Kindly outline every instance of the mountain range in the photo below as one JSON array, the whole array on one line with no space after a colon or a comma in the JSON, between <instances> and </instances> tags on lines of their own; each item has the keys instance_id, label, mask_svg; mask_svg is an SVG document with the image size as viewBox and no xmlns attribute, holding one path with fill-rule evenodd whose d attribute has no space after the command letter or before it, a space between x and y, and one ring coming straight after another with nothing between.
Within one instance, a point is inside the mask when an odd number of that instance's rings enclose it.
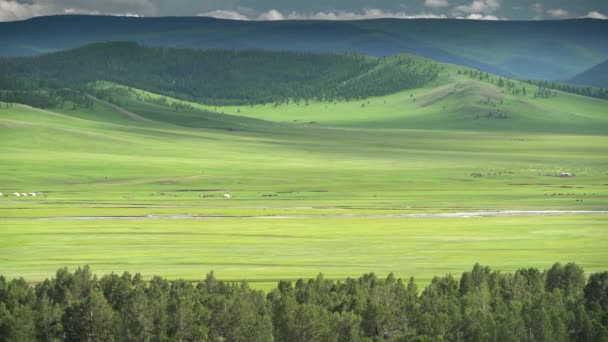
<instances>
[{"instance_id":1,"label":"mountain range","mask_svg":"<svg viewBox=\"0 0 608 342\"><path fill-rule=\"evenodd\" d=\"M589 19L550 21L480 21L449 19L413 19L409 20L389 19L350 21L239 21L200 17L176 17L142 18L102 16L65 15L32 18L24 21L0 23L0 56L28 56L74 48L95 42L114 41L131 41L157 47L214 48L242 50L249 49L307 52L353 52L378 57L402 53L415 54L441 62L463 65L506 77L566 81L608 59L608 21Z\"/></svg>"}]
</instances>

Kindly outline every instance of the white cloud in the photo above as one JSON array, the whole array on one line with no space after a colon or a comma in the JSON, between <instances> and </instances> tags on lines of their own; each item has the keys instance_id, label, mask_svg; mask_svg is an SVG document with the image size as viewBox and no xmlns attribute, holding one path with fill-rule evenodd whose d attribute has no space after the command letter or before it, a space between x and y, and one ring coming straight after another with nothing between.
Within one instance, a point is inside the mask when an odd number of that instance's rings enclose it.
<instances>
[{"instance_id":1,"label":"white cloud","mask_svg":"<svg viewBox=\"0 0 608 342\"><path fill-rule=\"evenodd\" d=\"M425 1L424 5L427 7L438 8L450 6L447 0L425 0Z\"/></svg>"},{"instance_id":2,"label":"white cloud","mask_svg":"<svg viewBox=\"0 0 608 342\"><path fill-rule=\"evenodd\" d=\"M101 13L98 11L92 11L74 8L67 8L63 10L64 15L65 14L83 14L94 15L98 15Z\"/></svg>"},{"instance_id":3,"label":"white cloud","mask_svg":"<svg viewBox=\"0 0 608 342\"><path fill-rule=\"evenodd\" d=\"M128 13L121 13L113 14L113 15L129 17L144 17L143 15L136 13L130 13L126 12Z\"/></svg>"},{"instance_id":4,"label":"white cloud","mask_svg":"<svg viewBox=\"0 0 608 342\"><path fill-rule=\"evenodd\" d=\"M372 19L389 18L404 19L427 18L446 18L446 15L439 15L431 13L421 13L413 15L402 12L392 12L379 9L367 9L361 13L357 13L344 11L332 12L319 12L308 15L303 15L295 13L291 13L288 17L288 19L305 19L328 20L357 20Z\"/></svg>"},{"instance_id":5,"label":"white cloud","mask_svg":"<svg viewBox=\"0 0 608 342\"><path fill-rule=\"evenodd\" d=\"M24 20L32 17L57 14L84 14L97 15L101 14L118 16L141 17L143 12L151 15L155 15L155 7L151 0L135 0L130 2L126 2L121 0L108 0L103 3L104 8L98 8L99 4L92 0L83 0L75 1L43 0L23 2L12 0L0 0L0 22L9 21Z\"/></svg>"},{"instance_id":6,"label":"white cloud","mask_svg":"<svg viewBox=\"0 0 608 342\"><path fill-rule=\"evenodd\" d=\"M257 17L257 20L266 21L270 21L283 20L286 18L282 13L275 9L272 9L268 11L264 13L263 13Z\"/></svg>"},{"instance_id":7,"label":"white cloud","mask_svg":"<svg viewBox=\"0 0 608 342\"><path fill-rule=\"evenodd\" d=\"M543 5L539 3L534 3L530 5L530 8L536 13L533 17L532 19L538 21L543 19Z\"/></svg>"},{"instance_id":8,"label":"white cloud","mask_svg":"<svg viewBox=\"0 0 608 342\"><path fill-rule=\"evenodd\" d=\"M568 11L560 8L556 8L558 9L550 9L546 11L546 13L553 17L566 17L569 13Z\"/></svg>"},{"instance_id":9,"label":"white cloud","mask_svg":"<svg viewBox=\"0 0 608 342\"><path fill-rule=\"evenodd\" d=\"M225 10L213 11L199 14L199 16L207 16L224 19L243 20L271 21L282 20L357 20L387 18L410 19L419 18L447 18L447 16L430 13L422 13L411 15L404 12L392 12L379 9L367 9L360 13L345 11L336 11L309 13L301 13L297 12L283 13L275 9L272 9L258 15L241 13L237 11L231 11Z\"/></svg>"},{"instance_id":10,"label":"white cloud","mask_svg":"<svg viewBox=\"0 0 608 342\"><path fill-rule=\"evenodd\" d=\"M472 13L462 19L477 20L504 20L494 15L486 15L477 13Z\"/></svg>"},{"instance_id":11,"label":"white cloud","mask_svg":"<svg viewBox=\"0 0 608 342\"><path fill-rule=\"evenodd\" d=\"M203 13L199 13L198 16L203 16L216 18L220 19L241 20L249 20L249 18L243 14L240 13L235 11L221 10L214 10L216 11L212 11Z\"/></svg>"},{"instance_id":12,"label":"white cloud","mask_svg":"<svg viewBox=\"0 0 608 342\"><path fill-rule=\"evenodd\" d=\"M101 14L114 16L133 17L143 17L143 15L136 13L124 12L126 13L102 13L96 10L89 10L73 8L67 8L63 10L64 15L65 14L75 14L96 15L101 15Z\"/></svg>"},{"instance_id":13,"label":"white cloud","mask_svg":"<svg viewBox=\"0 0 608 342\"><path fill-rule=\"evenodd\" d=\"M585 17L588 18L597 19L608 20L608 15L595 11L591 11L587 13Z\"/></svg>"},{"instance_id":14,"label":"white cloud","mask_svg":"<svg viewBox=\"0 0 608 342\"><path fill-rule=\"evenodd\" d=\"M454 7L454 13L458 14L469 13L473 14L476 13L483 13L487 14L492 13L499 9L501 5L499 0L475 0L467 5L462 5Z\"/></svg>"},{"instance_id":15,"label":"white cloud","mask_svg":"<svg viewBox=\"0 0 608 342\"><path fill-rule=\"evenodd\" d=\"M0 21L12 21L21 20L37 16L50 14L52 13L51 9L46 6L38 4L33 4L21 3L14 1L0 0Z\"/></svg>"}]
</instances>

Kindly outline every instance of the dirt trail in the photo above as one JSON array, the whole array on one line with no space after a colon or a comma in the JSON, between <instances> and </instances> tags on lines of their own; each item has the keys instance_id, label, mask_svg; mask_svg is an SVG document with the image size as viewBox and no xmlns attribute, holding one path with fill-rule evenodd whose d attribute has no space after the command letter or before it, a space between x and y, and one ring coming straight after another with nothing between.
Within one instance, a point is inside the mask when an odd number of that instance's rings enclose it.
<instances>
[{"instance_id":1,"label":"dirt trail","mask_svg":"<svg viewBox=\"0 0 608 342\"><path fill-rule=\"evenodd\" d=\"M129 111L123 108L116 105L103 100L97 98L89 94L85 95L91 99L120 113L124 114L131 119L137 121L152 121L135 113Z\"/></svg>"},{"instance_id":2,"label":"dirt trail","mask_svg":"<svg viewBox=\"0 0 608 342\"><path fill-rule=\"evenodd\" d=\"M506 217L529 216L565 216L578 215L599 214L608 215L608 211L587 211L565 210L543 210L529 211L505 210L503 211L488 211L466 212L442 213L382 214L323 214L313 215L309 214L301 215L278 215L256 216L206 216L186 214L168 215L159 216L155 215L139 216L78 216L48 217L28 218L34 220L148 220L181 219L215 220L222 219L297 219L320 218L396 218L405 219L428 218L464 218L487 217Z\"/></svg>"}]
</instances>

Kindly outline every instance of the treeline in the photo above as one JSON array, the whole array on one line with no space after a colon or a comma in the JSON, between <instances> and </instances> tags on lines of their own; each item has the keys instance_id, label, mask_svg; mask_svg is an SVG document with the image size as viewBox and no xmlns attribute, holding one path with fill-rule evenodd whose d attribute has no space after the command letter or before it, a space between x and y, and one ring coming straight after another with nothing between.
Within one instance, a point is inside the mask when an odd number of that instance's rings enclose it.
<instances>
[{"instance_id":1,"label":"treeline","mask_svg":"<svg viewBox=\"0 0 608 342\"><path fill-rule=\"evenodd\" d=\"M145 282L139 274L111 274L97 278L86 266L71 273L66 269L59 270L53 278L31 286L22 279L8 281L0 276L0 341L265 341L555 341L606 341L608 337L608 272L592 274L587 281L582 269L575 264L557 265L543 272L533 268L519 270L513 273L502 273L476 264L470 272L463 273L459 281L451 276L436 277L421 292L413 278L405 282L390 275L384 279L371 273L358 278L341 281L328 280L321 275L314 279L281 282L266 295L261 291L250 289L246 283L235 284L218 281L211 272L204 281L196 283L179 280L171 281L158 277Z\"/></svg>"},{"instance_id":2,"label":"treeline","mask_svg":"<svg viewBox=\"0 0 608 342\"><path fill-rule=\"evenodd\" d=\"M491 76L489 73L480 70L466 69L464 71L458 70L458 74L467 76L473 79L477 79L483 81L494 83L499 87L504 89L510 94L516 96L527 96L527 91L525 85L520 84L508 78L498 77ZM541 91L540 86L538 91L534 93L534 97L541 97L540 94L545 95L545 93Z\"/></svg>"},{"instance_id":3,"label":"treeline","mask_svg":"<svg viewBox=\"0 0 608 342\"><path fill-rule=\"evenodd\" d=\"M496 78L485 72L478 70L466 69L463 71L459 70L458 74L467 76L473 79L494 83L501 88L505 89L509 94L517 96L527 96L528 92L526 88L526 84L536 86L534 92L530 94L534 98L548 98L557 96L557 91L561 91L584 96L602 99L608 99L608 89L554 82L543 80L523 80L516 82L508 78L500 77Z\"/></svg>"},{"instance_id":4,"label":"treeline","mask_svg":"<svg viewBox=\"0 0 608 342\"><path fill-rule=\"evenodd\" d=\"M152 94L143 92L129 87L113 84L104 84L104 82L95 82L87 85L86 92L96 97L104 100L116 105L121 105L119 99L124 98L134 99L140 102L150 103L163 106L167 106L177 111L182 110L195 110L194 106L188 103L172 99L165 96L153 96Z\"/></svg>"},{"instance_id":5,"label":"treeline","mask_svg":"<svg viewBox=\"0 0 608 342\"><path fill-rule=\"evenodd\" d=\"M108 81L173 97L201 102L212 105L242 105L290 101L323 100L327 101L357 99L392 93L405 89L420 87L436 80L442 67L438 64L419 57L400 55L379 59L356 54L321 54L285 52L179 49L146 47L133 43L99 43L72 50L48 54L36 57L5 59L0 60L0 70L9 70L11 75L47 80L57 80L80 86L99 80Z\"/></svg>"},{"instance_id":6,"label":"treeline","mask_svg":"<svg viewBox=\"0 0 608 342\"><path fill-rule=\"evenodd\" d=\"M523 82L535 85L541 90L545 93L550 92L550 90L556 90L570 93L584 96L597 98L602 99L608 99L608 89L604 88L591 87L587 86L582 86L571 84L541 80L542 81L534 80L525 80Z\"/></svg>"},{"instance_id":7,"label":"treeline","mask_svg":"<svg viewBox=\"0 0 608 342\"><path fill-rule=\"evenodd\" d=\"M0 69L0 102L11 103L20 103L39 108L69 108L73 109L84 108L92 108L93 102L81 88L68 88L62 83L51 80L47 80L23 77L10 76L9 73Z\"/></svg>"}]
</instances>

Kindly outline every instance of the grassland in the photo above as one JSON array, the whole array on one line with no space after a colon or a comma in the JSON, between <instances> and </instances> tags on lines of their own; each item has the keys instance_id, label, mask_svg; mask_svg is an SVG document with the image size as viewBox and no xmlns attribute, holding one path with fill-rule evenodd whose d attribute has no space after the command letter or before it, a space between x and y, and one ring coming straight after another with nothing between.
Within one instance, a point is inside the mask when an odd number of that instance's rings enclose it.
<instances>
[{"instance_id":1,"label":"grassland","mask_svg":"<svg viewBox=\"0 0 608 342\"><path fill-rule=\"evenodd\" d=\"M274 215L376 214L494 210L606 210L608 206L608 102L562 93L547 99L510 95L490 81L471 80L450 68L430 87L362 101L233 107L213 107L192 103L193 109L176 109L127 96L115 97L121 107L148 120L140 122L98 101L91 110L41 110L20 105L0 109L0 134L1 192L42 192L41 197L0 197L0 274L25 277L32 282L45 278L59 267L89 264L98 272L131 270L145 274L195 279L213 268L222 279L248 279L263 287L278 279L310 277L321 271L331 278L354 276L370 271L418 277L425 283L435 274L460 273L477 261L505 271L528 266L547 267L556 261L581 263L589 272L608 268L607 215L544 217L410 219L369 218L308 218L258 219L245 216ZM219 220L60 220L66 216L133 216L189 214L232 217ZM485 116L496 109L509 116L505 119ZM561 172L572 172L576 177L556 177ZM134 89L149 99L159 96ZM234 195L230 200L221 197L225 192Z\"/></svg>"},{"instance_id":2,"label":"grassland","mask_svg":"<svg viewBox=\"0 0 608 342\"><path fill-rule=\"evenodd\" d=\"M270 288L280 279L310 278L322 271L327 277L343 278L373 271L382 275L392 272L401 277L415 276L422 284L427 284L434 275L455 274L477 262L508 271L524 267L549 268L556 260L563 263L574 260L589 272L605 270L608 257L606 219L604 214L575 217L444 219L252 219L123 221L113 220L72 222L59 220L51 221L3 220L0 224L0 236L2 243L2 274L36 280L51 276L55 269L66 266L72 268L87 263L100 273L119 272L130 270L141 272L147 277L158 274L173 278L199 279L213 269L219 278L229 280L248 279L255 287Z\"/></svg>"}]
</instances>

